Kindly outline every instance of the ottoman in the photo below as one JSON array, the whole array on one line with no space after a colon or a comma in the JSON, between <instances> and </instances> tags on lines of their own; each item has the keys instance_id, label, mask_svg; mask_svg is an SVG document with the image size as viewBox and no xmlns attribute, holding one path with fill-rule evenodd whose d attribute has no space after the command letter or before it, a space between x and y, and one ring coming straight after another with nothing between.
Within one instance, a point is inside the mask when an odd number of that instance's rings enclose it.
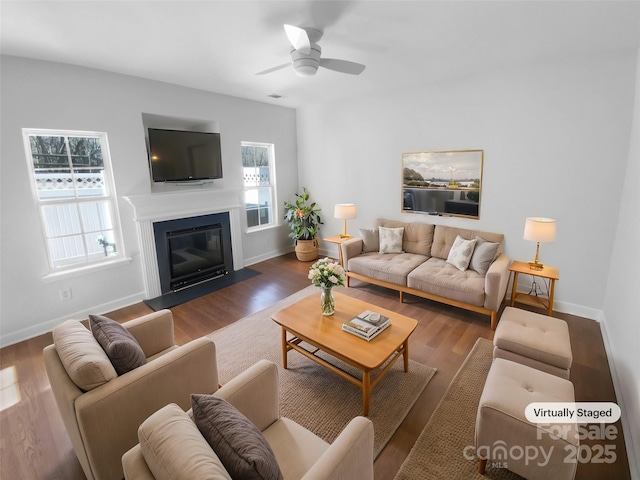
<instances>
[{"instance_id":1,"label":"ottoman","mask_svg":"<svg viewBox=\"0 0 640 480\"><path fill-rule=\"evenodd\" d=\"M570 369L572 362L572 354L568 326L566 322L560 319L512 307L505 307L494 335L494 357L514 361L569 380Z\"/></svg>"},{"instance_id":2,"label":"ottoman","mask_svg":"<svg viewBox=\"0 0 640 480\"><path fill-rule=\"evenodd\" d=\"M575 423L550 425L530 423L525 416L525 409L531 402L575 402L573 384L569 381L521 364L498 358L493 361L480 400L476 419L475 440L476 455L480 458L479 473L484 474L488 460L492 466L507 469L530 480L542 479L571 480L575 477L577 462L566 462L566 458L571 458L571 449L579 447L578 433Z\"/></svg>"}]
</instances>

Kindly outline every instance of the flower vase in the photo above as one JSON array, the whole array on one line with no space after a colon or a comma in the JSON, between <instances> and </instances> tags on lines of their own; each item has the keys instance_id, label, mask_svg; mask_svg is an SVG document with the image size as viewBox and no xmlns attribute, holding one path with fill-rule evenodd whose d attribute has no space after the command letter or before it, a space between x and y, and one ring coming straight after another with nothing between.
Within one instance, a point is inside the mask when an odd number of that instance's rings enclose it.
<instances>
[{"instance_id":1,"label":"flower vase","mask_svg":"<svg viewBox=\"0 0 640 480\"><path fill-rule=\"evenodd\" d=\"M329 286L329 288L322 288L321 296L320 298L321 302L322 314L325 316L330 316L334 314L334 305L335 307L334 299L332 294L332 290Z\"/></svg>"}]
</instances>

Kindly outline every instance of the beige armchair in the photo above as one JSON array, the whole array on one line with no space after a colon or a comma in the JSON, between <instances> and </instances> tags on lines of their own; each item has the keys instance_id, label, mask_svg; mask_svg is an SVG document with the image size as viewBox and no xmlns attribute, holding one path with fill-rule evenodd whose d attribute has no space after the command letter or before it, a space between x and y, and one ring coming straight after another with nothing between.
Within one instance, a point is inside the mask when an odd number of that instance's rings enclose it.
<instances>
[{"instance_id":1,"label":"beige armchair","mask_svg":"<svg viewBox=\"0 0 640 480\"><path fill-rule=\"evenodd\" d=\"M320 480L373 480L373 423L365 417L354 417L331 445L288 418L280 417L279 404L278 369L271 361L261 360L221 387L214 395L224 399L246 416L262 433L272 450L285 480L295 479ZM165 430L156 423L150 422L159 427L155 433L159 437L155 441L164 448L163 455L154 455L150 458L145 457L141 444L136 445L123 456L122 461L126 480L155 480L152 470L166 473L168 469L179 469L175 476L170 474L171 478L212 478L210 469L205 472L201 469L204 464L214 462L213 469L219 472L215 478L228 478L221 461L196 430L196 435L200 437L197 444L193 443L194 437L185 433L185 439L177 438L176 432ZM179 420L170 411L170 406L157 413L164 416L166 422L174 424ZM146 431L140 438L146 442L153 436ZM149 451L154 451L148 442L144 447ZM148 427L150 419L141 428L141 432ZM173 442L173 446L167 450L167 442ZM205 448L210 452L205 459Z\"/></svg>"},{"instance_id":2,"label":"beige armchair","mask_svg":"<svg viewBox=\"0 0 640 480\"><path fill-rule=\"evenodd\" d=\"M124 453L138 443L137 428L151 414L169 403L175 403L186 411L190 408L190 395L197 392L211 394L218 388L218 380L215 345L211 340L205 337L193 341L183 346L175 346L173 319L170 310L162 310L122 324L135 338L147 357L147 363L88 391L81 390L68 375L54 344L45 347L43 354L47 374L63 421L77 456L88 480L114 480L123 478L121 458Z\"/></svg>"}]
</instances>

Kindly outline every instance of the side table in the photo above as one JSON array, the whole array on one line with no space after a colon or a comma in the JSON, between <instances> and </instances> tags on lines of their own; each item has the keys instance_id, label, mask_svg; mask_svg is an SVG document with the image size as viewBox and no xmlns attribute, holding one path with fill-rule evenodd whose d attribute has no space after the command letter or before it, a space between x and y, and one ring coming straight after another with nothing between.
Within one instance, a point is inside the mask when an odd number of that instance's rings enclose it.
<instances>
[{"instance_id":1,"label":"side table","mask_svg":"<svg viewBox=\"0 0 640 480\"><path fill-rule=\"evenodd\" d=\"M513 280L510 306L513 307L515 302L517 302L537 307L541 306L547 309L548 316L552 316L553 308L555 281L559 279L559 269L545 265L541 270L532 270L527 262L513 261L508 269L513 273ZM517 292L518 278L518 274L524 274L542 278L548 280L549 284L548 291L548 297L539 296L535 287L535 277L533 282L534 287L527 293Z\"/></svg>"},{"instance_id":2,"label":"side table","mask_svg":"<svg viewBox=\"0 0 640 480\"><path fill-rule=\"evenodd\" d=\"M338 245L339 257L339 261L340 265L344 267L343 260L342 252L341 248L341 244L351 239L352 238L351 236L347 237L343 237L339 235L335 235L333 236L327 237L323 239L323 240L327 242L336 244Z\"/></svg>"}]
</instances>

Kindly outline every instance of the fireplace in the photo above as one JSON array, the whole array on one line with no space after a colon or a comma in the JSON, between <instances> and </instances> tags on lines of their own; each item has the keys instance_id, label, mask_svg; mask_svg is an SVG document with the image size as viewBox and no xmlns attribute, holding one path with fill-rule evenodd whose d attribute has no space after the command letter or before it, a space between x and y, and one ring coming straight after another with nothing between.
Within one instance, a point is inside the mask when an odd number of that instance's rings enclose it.
<instances>
[{"instance_id":1,"label":"fireplace","mask_svg":"<svg viewBox=\"0 0 640 480\"><path fill-rule=\"evenodd\" d=\"M205 282L214 280L233 271L233 262L230 221L228 212L158 222L154 222L153 226L161 290L162 294L178 291Z\"/></svg>"}]
</instances>

